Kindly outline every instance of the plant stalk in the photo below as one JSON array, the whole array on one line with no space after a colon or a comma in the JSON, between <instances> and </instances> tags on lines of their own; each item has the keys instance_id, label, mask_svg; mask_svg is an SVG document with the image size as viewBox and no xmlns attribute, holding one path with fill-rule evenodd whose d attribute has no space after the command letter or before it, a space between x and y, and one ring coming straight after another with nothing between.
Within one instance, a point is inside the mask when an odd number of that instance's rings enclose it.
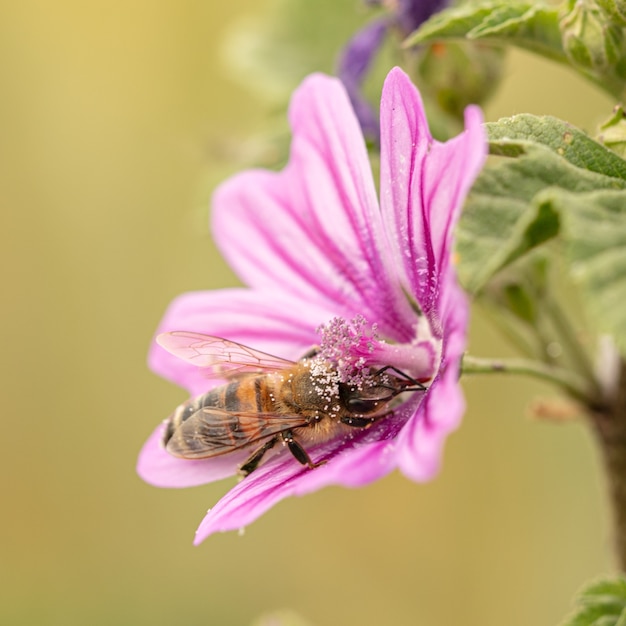
<instances>
[{"instance_id":1,"label":"plant stalk","mask_svg":"<svg viewBox=\"0 0 626 626\"><path fill-rule=\"evenodd\" d=\"M530 359L494 359L475 357L466 354L462 363L462 374L487 373L520 374L531 376L559 386L570 396L588 406L594 390L592 384L584 378L570 371L538 361Z\"/></svg>"},{"instance_id":2,"label":"plant stalk","mask_svg":"<svg viewBox=\"0 0 626 626\"><path fill-rule=\"evenodd\" d=\"M622 359L619 380L619 385L614 398L604 407L591 407L591 415L592 421L601 452L607 477L607 485L612 506L614 541L615 552L620 569L626 572L626 364Z\"/></svg>"}]
</instances>

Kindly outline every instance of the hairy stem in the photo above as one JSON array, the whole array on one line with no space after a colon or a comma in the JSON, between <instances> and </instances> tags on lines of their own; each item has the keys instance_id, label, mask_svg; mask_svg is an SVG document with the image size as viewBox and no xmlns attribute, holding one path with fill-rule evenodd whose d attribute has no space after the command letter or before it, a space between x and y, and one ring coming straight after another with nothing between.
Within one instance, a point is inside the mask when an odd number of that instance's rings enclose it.
<instances>
[{"instance_id":1,"label":"hairy stem","mask_svg":"<svg viewBox=\"0 0 626 626\"><path fill-rule=\"evenodd\" d=\"M492 359L476 357L465 355L462 365L462 374L488 373L519 374L532 376L557 385L567 392L570 396L587 405L591 402L595 391L593 383L578 375L567 370L530 359Z\"/></svg>"}]
</instances>

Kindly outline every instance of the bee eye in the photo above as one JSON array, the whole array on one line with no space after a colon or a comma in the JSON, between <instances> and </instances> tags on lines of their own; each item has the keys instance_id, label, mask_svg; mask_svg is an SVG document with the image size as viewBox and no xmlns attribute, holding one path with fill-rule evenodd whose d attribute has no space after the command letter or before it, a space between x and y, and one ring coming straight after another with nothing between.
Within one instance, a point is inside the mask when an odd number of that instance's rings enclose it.
<instances>
[{"instance_id":1,"label":"bee eye","mask_svg":"<svg viewBox=\"0 0 626 626\"><path fill-rule=\"evenodd\" d=\"M376 410L380 404L380 400L371 400L360 398L350 398L347 402L347 407L352 413L363 414L367 414L372 412Z\"/></svg>"}]
</instances>

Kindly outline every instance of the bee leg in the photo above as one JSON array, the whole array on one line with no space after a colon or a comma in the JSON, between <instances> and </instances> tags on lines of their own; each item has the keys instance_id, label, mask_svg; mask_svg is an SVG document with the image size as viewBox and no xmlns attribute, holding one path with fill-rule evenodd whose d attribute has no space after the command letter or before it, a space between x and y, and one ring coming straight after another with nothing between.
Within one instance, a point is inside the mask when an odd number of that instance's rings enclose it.
<instances>
[{"instance_id":1,"label":"bee leg","mask_svg":"<svg viewBox=\"0 0 626 626\"><path fill-rule=\"evenodd\" d=\"M377 370L374 375L378 376L387 371L387 370L391 370L401 378L414 385L414 389L406 388L402 391L425 391L429 388L404 372L393 366L389 365Z\"/></svg>"},{"instance_id":2,"label":"bee leg","mask_svg":"<svg viewBox=\"0 0 626 626\"><path fill-rule=\"evenodd\" d=\"M294 439L291 431L287 431L281 434L282 440L288 447L290 451L297 461L303 465L307 465L311 470L325 463L325 460L317 463L312 462L308 454L298 441Z\"/></svg>"},{"instance_id":3,"label":"bee leg","mask_svg":"<svg viewBox=\"0 0 626 626\"><path fill-rule=\"evenodd\" d=\"M376 420L371 417L353 417L347 416L340 419L342 423L352 427L362 428L366 428L370 426Z\"/></svg>"},{"instance_id":4,"label":"bee leg","mask_svg":"<svg viewBox=\"0 0 626 626\"><path fill-rule=\"evenodd\" d=\"M240 466L239 471L244 477L247 476L257 468L265 453L271 449L275 444L278 438L274 437L259 448L249 457L245 463Z\"/></svg>"}]
</instances>

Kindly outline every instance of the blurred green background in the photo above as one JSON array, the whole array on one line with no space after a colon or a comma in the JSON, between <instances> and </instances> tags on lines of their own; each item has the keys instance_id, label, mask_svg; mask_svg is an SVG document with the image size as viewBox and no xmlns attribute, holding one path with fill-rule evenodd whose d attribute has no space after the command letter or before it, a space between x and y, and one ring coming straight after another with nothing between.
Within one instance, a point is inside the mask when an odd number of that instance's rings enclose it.
<instances>
[{"instance_id":1,"label":"blurred green background","mask_svg":"<svg viewBox=\"0 0 626 626\"><path fill-rule=\"evenodd\" d=\"M183 624L248 625L270 611L289 607L313 625L552 625L568 611L571 597L584 580L612 568L609 522L597 452L583 424L549 425L525 418L530 398L550 391L526 380L486 377L465 382L470 408L461 429L449 439L443 471L434 483L419 486L396 474L362 490L331 489L280 504L244 532L214 536L196 549L190 543L204 512L234 483L230 481L187 490L160 490L142 483L133 470L143 440L186 394L150 373L145 364L149 341L168 302L184 290L220 288L237 281L214 249L206 227L209 190L236 167L231 157L267 119L268 107L245 90L224 61L225 42L240 21L263 13L264 3L245 0L218 3L205 0L102 2L24 0L0 6L0 161L2 309L2 420L0 548L0 624ZM552 113L590 130L612 104L568 71L522 53L511 54L502 88L486 110L488 120L519 112ZM476 355L506 355L507 349L477 313L470 347Z\"/></svg>"}]
</instances>

